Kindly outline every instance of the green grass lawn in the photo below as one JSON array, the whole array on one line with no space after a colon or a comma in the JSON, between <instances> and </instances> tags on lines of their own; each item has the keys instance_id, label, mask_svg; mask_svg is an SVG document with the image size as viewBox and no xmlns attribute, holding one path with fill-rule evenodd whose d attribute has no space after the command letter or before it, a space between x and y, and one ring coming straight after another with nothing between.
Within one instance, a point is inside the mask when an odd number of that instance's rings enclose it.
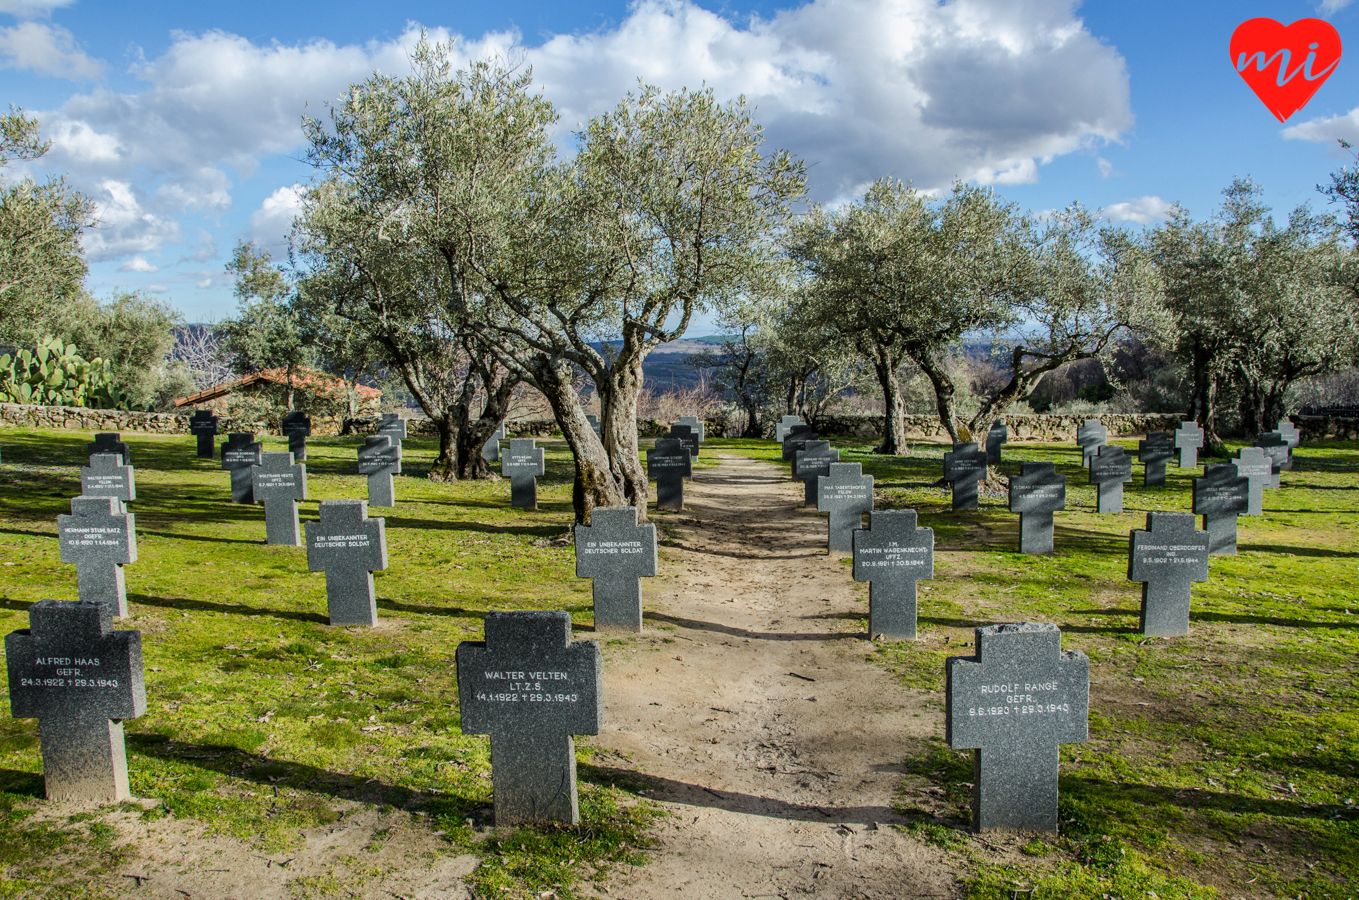
<instances>
[{"instance_id":1,"label":"green grass lawn","mask_svg":"<svg viewBox=\"0 0 1359 900\"><path fill-rule=\"evenodd\" d=\"M1009 867L977 866L974 897L996 897L1010 883L1038 884L1040 898L1216 896L1211 886L1250 882L1283 898L1359 898L1359 658L1359 447L1352 443L1309 444L1295 452L1297 468L1264 495L1265 516L1239 519L1239 556L1211 558L1209 582L1194 585L1190 637L1146 640L1137 631L1140 585L1127 580L1128 534L1154 510L1190 511L1192 471L1169 467L1165 488L1141 487L1141 465L1125 491L1125 513L1099 515L1075 444L1008 445L997 474L1015 474L1023 460L1051 460L1068 476L1067 511L1056 515L1055 554L1039 557L1018 555L1018 520L1003 495L983 495L979 510L952 512L947 485L941 487L943 445L917 445L909 457L876 457L867 442L838 442L842 461L859 462L876 480L878 508L915 508L921 525L936 530L936 580L920 584L920 639L913 644L882 644L876 656L907 688L942 691L945 657L970 653L974 627L998 622L1037 621L1059 624L1065 649L1082 649L1091 659L1090 741L1062 748L1062 838L1025 847L1033 862ZM970 754L947 750L940 746L912 764L902 798L922 834L966 852L972 840L956 833L969 817ZM743 441L727 445L749 456L777 461L779 448L766 441ZM921 804L921 788L942 790L943 801ZM1135 455L1136 441L1117 441Z\"/></svg>"}]
</instances>

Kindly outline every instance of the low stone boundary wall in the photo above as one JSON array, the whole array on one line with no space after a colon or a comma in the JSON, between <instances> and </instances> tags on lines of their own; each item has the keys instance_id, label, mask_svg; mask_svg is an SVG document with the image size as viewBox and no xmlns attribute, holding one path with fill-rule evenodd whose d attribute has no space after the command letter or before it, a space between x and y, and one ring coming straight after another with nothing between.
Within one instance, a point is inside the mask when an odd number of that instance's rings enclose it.
<instances>
[{"instance_id":1,"label":"low stone boundary wall","mask_svg":"<svg viewBox=\"0 0 1359 900\"><path fill-rule=\"evenodd\" d=\"M1144 434L1148 431L1174 431L1182 420L1179 414L1107 414L1096 416L1083 416L1044 414L1017 414L1003 416L1009 430L1009 440L1015 442L1074 442L1077 428L1089 418L1098 418L1106 427L1111 435ZM813 424L822 436L873 438L882 438L883 419L881 415L831 415L818 416ZM948 435L935 415L912 415L903 417L908 440L947 441Z\"/></svg>"}]
</instances>

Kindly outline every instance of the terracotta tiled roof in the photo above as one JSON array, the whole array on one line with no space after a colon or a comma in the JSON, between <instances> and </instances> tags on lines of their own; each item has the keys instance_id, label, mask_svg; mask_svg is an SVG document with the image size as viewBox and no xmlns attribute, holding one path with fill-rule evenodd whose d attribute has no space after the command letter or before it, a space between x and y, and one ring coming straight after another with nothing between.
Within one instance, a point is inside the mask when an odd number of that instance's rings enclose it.
<instances>
[{"instance_id":1,"label":"terracotta tiled roof","mask_svg":"<svg viewBox=\"0 0 1359 900\"><path fill-rule=\"evenodd\" d=\"M222 397L229 393L257 383L268 382L282 385L287 382L287 368L275 368L260 371L175 400L174 405L178 407L203 403ZM296 389L342 401L346 397L344 381L317 370L299 368L292 371L292 386ZM358 384L355 389L361 401L375 401L383 395L380 390Z\"/></svg>"}]
</instances>

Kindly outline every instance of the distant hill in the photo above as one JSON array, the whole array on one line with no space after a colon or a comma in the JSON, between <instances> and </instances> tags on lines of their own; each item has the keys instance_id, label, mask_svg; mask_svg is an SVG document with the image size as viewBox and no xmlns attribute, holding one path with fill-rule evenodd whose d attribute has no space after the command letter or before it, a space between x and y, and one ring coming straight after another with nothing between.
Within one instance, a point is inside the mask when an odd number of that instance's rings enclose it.
<instances>
[{"instance_id":1,"label":"distant hill","mask_svg":"<svg viewBox=\"0 0 1359 900\"><path fill-rule=\"evenodd\" d=\"M643 361L643 373L645 386L657 391L681 390L696 387L699 382L698 372L685 362L688 357L721 344L728 336L712 335L701 337L684 339L660 345Z\"/></svg>"}]
</instances>

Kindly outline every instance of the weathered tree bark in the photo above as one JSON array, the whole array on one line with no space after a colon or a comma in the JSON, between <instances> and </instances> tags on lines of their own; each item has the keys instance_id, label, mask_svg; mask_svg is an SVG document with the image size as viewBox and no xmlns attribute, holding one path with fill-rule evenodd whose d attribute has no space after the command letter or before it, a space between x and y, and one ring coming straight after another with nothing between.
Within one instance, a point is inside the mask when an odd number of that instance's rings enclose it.
<instances>
[{"instance_id":1,"label":"weathered tree bark","mask_svg":"<svg viewBox=\"0 0 1359 900\"><path fill-rule=\"evenodd\" d=\"M631 505L621 485L615 478L603 442L590 425L575 388L571 363L562 358L552 359L540 354L533 362L533 382L544 395L553 411L555 419L572 453L575 464L575 477L573 487L573 503L576 521L587 525L596 506L620 506ZM638 510L644 521L645 506Z\"/></svg>"},{"instance_id":2,"label":"weathered tree bark","mask_svg":"<svg viewBox=\"0 0 1359 900\"><path fill-rule=\"evenodd\" d=\"M600 395L601 409L600 419L603 442L610 461L610 469L629 505L637 507L639 521L645 521L649 487L645 471L639 460L637 427L636 423L643 376L640 348L625 338L622 349L610 368L603 385L596 385Z\"/></svg>"},{"instance_id":3,"label":"weathered tree bark","mask_svg":"<svg viewBox=\"0 0 1359 900\"><path fill-rule=\"evenodd\" d=\"M897 375L900 359L894 357L879 346L874 353L874 367L884 399L884 421L883 432L884 438L882 444L875 448L874 452L887 455L901 455L905 452L906 442L904 423L904 401Z\"/></svg>"},{"instance_id":4,"label":"weathered tree bark","mask_svg":"<svg viewBox=\"0 0 1359 900\"><path fill-rule=\"evenodd\" d=\"M951 380L932 354L927 352L909 353L912 359L931 382L936 398L936 405L941 424L949 435L953 443L960 443L956 420L956 408L955 389Z\"/></svg>"}]
</instances>

